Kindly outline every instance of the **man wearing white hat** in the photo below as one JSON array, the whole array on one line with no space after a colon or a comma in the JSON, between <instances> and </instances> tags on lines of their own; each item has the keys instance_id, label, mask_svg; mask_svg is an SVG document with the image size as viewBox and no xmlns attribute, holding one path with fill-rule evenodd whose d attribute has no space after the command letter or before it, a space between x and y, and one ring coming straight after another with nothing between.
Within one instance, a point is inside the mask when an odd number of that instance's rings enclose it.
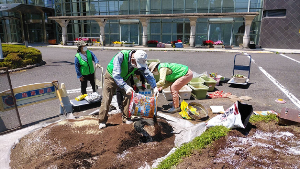
<instances>
[{"instance_id":1,"label":"man wearing white hat","mask_svg":"<svg viewBox=\"0 0 300 169\"><path fill-rule=\"evenodd\" d=\"M146 63L147 57L147 53L142 50L123 50L114 56L108 65L107 70L104 76L104 86L102 92L102 101L99 112L99 129L106 127L106 123L108 119L108 113L111 102L113 95L118 87L123 90L122 91L126 93L125 98L123 102L124 107L121 107L123 124L124 123L128 124L132 123L129 114L129 104L133 90L128 83L130 83L128 79L132 75L133 75L136 70L140 70L150 85L153 89L154 95L158 95L159 92L157 88L155 79L152 74L149 70Z\"/></svg>"}]
</instances>

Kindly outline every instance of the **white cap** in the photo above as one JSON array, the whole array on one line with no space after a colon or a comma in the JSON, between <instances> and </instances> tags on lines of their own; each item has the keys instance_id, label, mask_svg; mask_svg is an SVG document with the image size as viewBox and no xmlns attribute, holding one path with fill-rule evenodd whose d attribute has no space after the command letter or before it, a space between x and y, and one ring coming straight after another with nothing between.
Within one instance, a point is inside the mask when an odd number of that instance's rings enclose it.
<instances>
[{"instance_id":1,"label":"white cap","mask_svg":"<svg viewBox=\"0 0 300 169\"><path fill-rule=\"evenodd\" d=\"M134 54L134 57L136 61L138 69L139 68L143 68L141 67L146 68L147 66L146 62L147 58L147 53L145 51L141 50L137 50Z\"/></svg>"}]
</instances>

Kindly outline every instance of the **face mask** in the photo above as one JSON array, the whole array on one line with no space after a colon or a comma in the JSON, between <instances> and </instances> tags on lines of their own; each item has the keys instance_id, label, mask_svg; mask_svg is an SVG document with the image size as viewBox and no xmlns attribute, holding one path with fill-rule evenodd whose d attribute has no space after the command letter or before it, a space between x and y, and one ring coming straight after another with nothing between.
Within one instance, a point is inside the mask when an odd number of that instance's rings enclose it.
<instances>
[{"instance_id":1,"label":"face mask","mask_svg":"<svg viewBox=\"0 0 300 169\"><path fill-rule=\"evenodd\" d=\"M159 75L159 72L155 71L152 73L155 75Z\"/></svg>"},{"instance_id":2,"label":"face mask","mask_svg":"<svg viewBox=\"0 0 300 169\"><path fill-rule=\"evenodd\" d=\"M137 65L133 64L131 65L135 68L138 68Z\"/></svg>"},{"instance_id":3,"label":"face mask","mask_svg":"<svg viewBox=\"0 0 300 169\"><path fill-rule=\"evenodd\" d=\"M83 47L83 51L87 51L87 47L85 47L87 46Z\"/></svg>"},{"instance_id":4,"label":"face mask","mask_svg":"<svg viewBox=\"0 0 300 169\"><path fill-rule=\"evenodd\" d=\"M134 68L138 68L137 65L131 62L131 64Z\"/></svg>"}]
</instances>

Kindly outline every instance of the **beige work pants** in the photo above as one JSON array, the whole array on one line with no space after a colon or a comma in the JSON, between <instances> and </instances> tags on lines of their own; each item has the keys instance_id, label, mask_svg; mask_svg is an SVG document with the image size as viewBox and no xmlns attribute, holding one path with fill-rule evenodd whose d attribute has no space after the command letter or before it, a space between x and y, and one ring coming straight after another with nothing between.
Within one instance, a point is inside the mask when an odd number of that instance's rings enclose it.
<instances>
[{"instance_id":1,"label":"beige work pants","mask_svg":"<svg viewBox=\"0 0 300 169\"><path fill-rule=\"evenodd\" d=\"M102 100L101 105L99 111L99 123L106 123L108 119L108 115L109 107L111 103L113 95L116 93L116 90L118 87L116 83L109 73L108 74L107 70L104 76L104 86L102 90ZM123 111L122 118L123 122L124 120L129 118L129 110L128 110L131 97L131 95L126 95L126 93L124 89L120 90L122 91L124 97L123 104L124 109ZM130 83L128 80L127 84L130 85Z\"/></svg>"}]
</instances>

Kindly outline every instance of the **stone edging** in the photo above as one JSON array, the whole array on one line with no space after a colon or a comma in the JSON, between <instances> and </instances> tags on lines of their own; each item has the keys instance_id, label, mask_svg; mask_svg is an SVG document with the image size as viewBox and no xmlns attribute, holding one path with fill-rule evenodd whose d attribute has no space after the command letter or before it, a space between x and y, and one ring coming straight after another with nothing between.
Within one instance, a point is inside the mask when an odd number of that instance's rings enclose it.
<instances>
[{"instance_id":1,"label":"stone edging","mask_svg":"<svg viewBox=\"0 0 300 169\"><path fill-rule=\"evenodd\" d=\"M14 72L26 69L29 69L40 66L44 65L47 63L44 61L39 62L41 63L37 63L32 65L28 65L25 67L13 69L9 69L8 72ZM0 70L0 74L4 74L5 72L6 71Z\"/></svg>"}]
</instances>

